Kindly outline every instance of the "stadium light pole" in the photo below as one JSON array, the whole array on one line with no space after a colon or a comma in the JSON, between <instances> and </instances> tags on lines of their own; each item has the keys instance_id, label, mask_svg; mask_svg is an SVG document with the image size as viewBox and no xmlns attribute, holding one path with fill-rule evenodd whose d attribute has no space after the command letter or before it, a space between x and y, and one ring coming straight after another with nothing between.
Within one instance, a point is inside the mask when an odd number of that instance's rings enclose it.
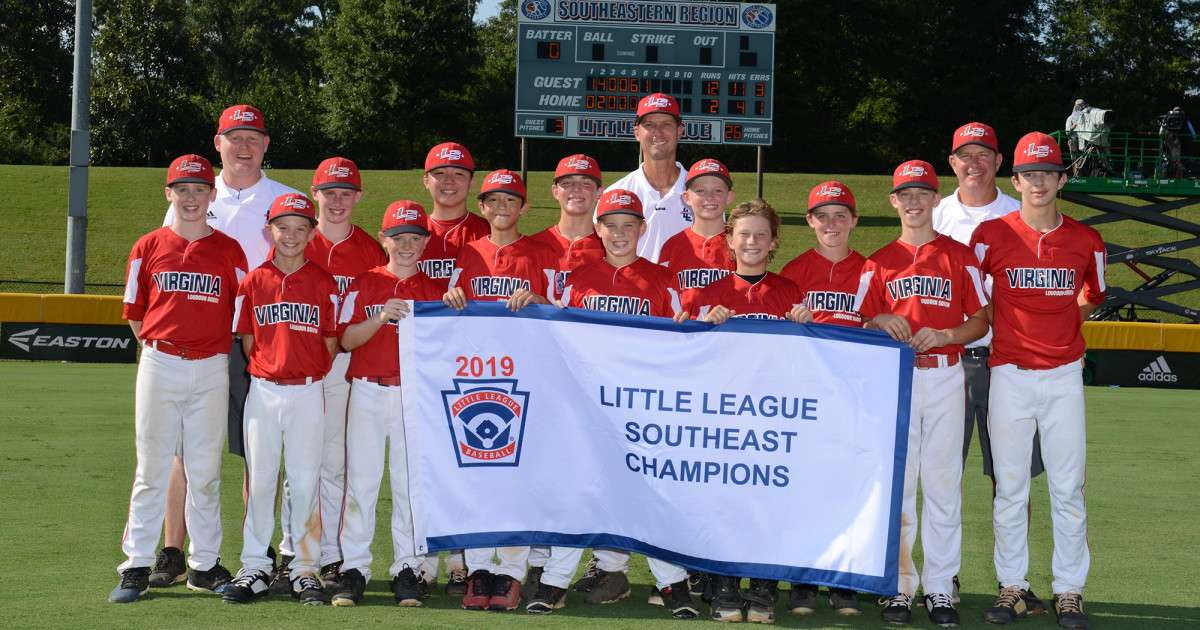
<instances>
[{"instance_id":1,"label":"stadium light pole","mask_svg":"<svg viewBox=\"0 0 1200 630\"><path fill-rule=\"evenodd\" d=\"M83 294L86 265L86 242L88 175L90 144L89 138L90 62L92 43L91 23L92 19L92 0L77 0L76 11L73 92L70 140L67 243L64 290L64 294Z\"/></svg>"}]
</instances>

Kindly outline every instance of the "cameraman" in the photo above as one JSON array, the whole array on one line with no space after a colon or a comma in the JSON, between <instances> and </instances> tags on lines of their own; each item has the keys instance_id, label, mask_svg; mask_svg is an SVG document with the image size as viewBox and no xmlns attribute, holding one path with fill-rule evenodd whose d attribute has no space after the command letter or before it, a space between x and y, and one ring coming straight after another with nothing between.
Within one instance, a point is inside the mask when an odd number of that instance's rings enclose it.
<instances>
[{"instance_id":1,"label":"cameraman","mask_svg":"<svg viewBox=\"0 0 1200 630\"><path fill-rule=\"evenodd\" d=\"M1194 158L1193 150L1195 130L1182 108L1177 106L1167 114L1159 117L1160 123L1159 135L1163 137L1163 154L1169 166L1173 161L1175 168L1170 172L1164 172L1164 175L1171 176L1177 174L1178 170L1182 170L1193 176L1197 175L1200 171Z\"/></svg>"}]
</instances>

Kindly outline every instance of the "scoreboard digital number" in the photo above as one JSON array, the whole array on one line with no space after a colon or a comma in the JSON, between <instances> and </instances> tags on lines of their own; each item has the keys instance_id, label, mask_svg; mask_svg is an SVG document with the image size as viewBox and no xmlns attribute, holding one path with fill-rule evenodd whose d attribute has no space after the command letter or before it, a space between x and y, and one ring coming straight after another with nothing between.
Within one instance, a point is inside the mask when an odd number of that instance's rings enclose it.
<instances>
[{"instance_id":1,"label":"scoreboard digital number","mask_svg":"<svg viewBox=\"0 0 1200 630\"><path fill-rule=\"evenodd\" d=\"M524 0L519 4L517 41L516 137L633 140L633 124L639 100L650 93L666 93L679 102L684 123L684 142L771 145L772 139L775 5L750 3L590 0Z\"/></svg>"}]
</instances>

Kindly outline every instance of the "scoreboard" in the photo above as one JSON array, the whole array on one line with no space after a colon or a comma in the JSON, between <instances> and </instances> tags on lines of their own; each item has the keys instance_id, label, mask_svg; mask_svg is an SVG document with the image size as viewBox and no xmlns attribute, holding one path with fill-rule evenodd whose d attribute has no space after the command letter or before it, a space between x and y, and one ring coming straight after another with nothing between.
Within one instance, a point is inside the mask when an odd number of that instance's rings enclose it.
<instances>
[{"instance_id":1,"label":"scoreboard","mask_svg":"<svg viewBox=\"0 0 1200 630\"><path fill-rule=\"evenodd\" d=\"M665 93L679 101L683 122L683 142L772 145L775 5L754 3L603 0L520 0L517 32L516 137L631 140L638 101L649 93Z\"/></svg>"}]
</instances>

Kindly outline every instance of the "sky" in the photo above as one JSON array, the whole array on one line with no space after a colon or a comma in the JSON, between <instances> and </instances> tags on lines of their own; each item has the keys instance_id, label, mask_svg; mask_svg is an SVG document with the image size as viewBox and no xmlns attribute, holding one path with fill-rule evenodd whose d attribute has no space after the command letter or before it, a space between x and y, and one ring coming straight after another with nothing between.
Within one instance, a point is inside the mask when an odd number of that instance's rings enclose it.
<instances>
[{"instance_id":1,"label":"sky","mask_svg":"<svg viewBox=\"0 0 1200 630\"><path fill-rule=\"evenodd\" d=\"M478 22L482 22L498 14L500 0L481 0L477 8L475 19Z\"/></svg>"}]
</instances>

